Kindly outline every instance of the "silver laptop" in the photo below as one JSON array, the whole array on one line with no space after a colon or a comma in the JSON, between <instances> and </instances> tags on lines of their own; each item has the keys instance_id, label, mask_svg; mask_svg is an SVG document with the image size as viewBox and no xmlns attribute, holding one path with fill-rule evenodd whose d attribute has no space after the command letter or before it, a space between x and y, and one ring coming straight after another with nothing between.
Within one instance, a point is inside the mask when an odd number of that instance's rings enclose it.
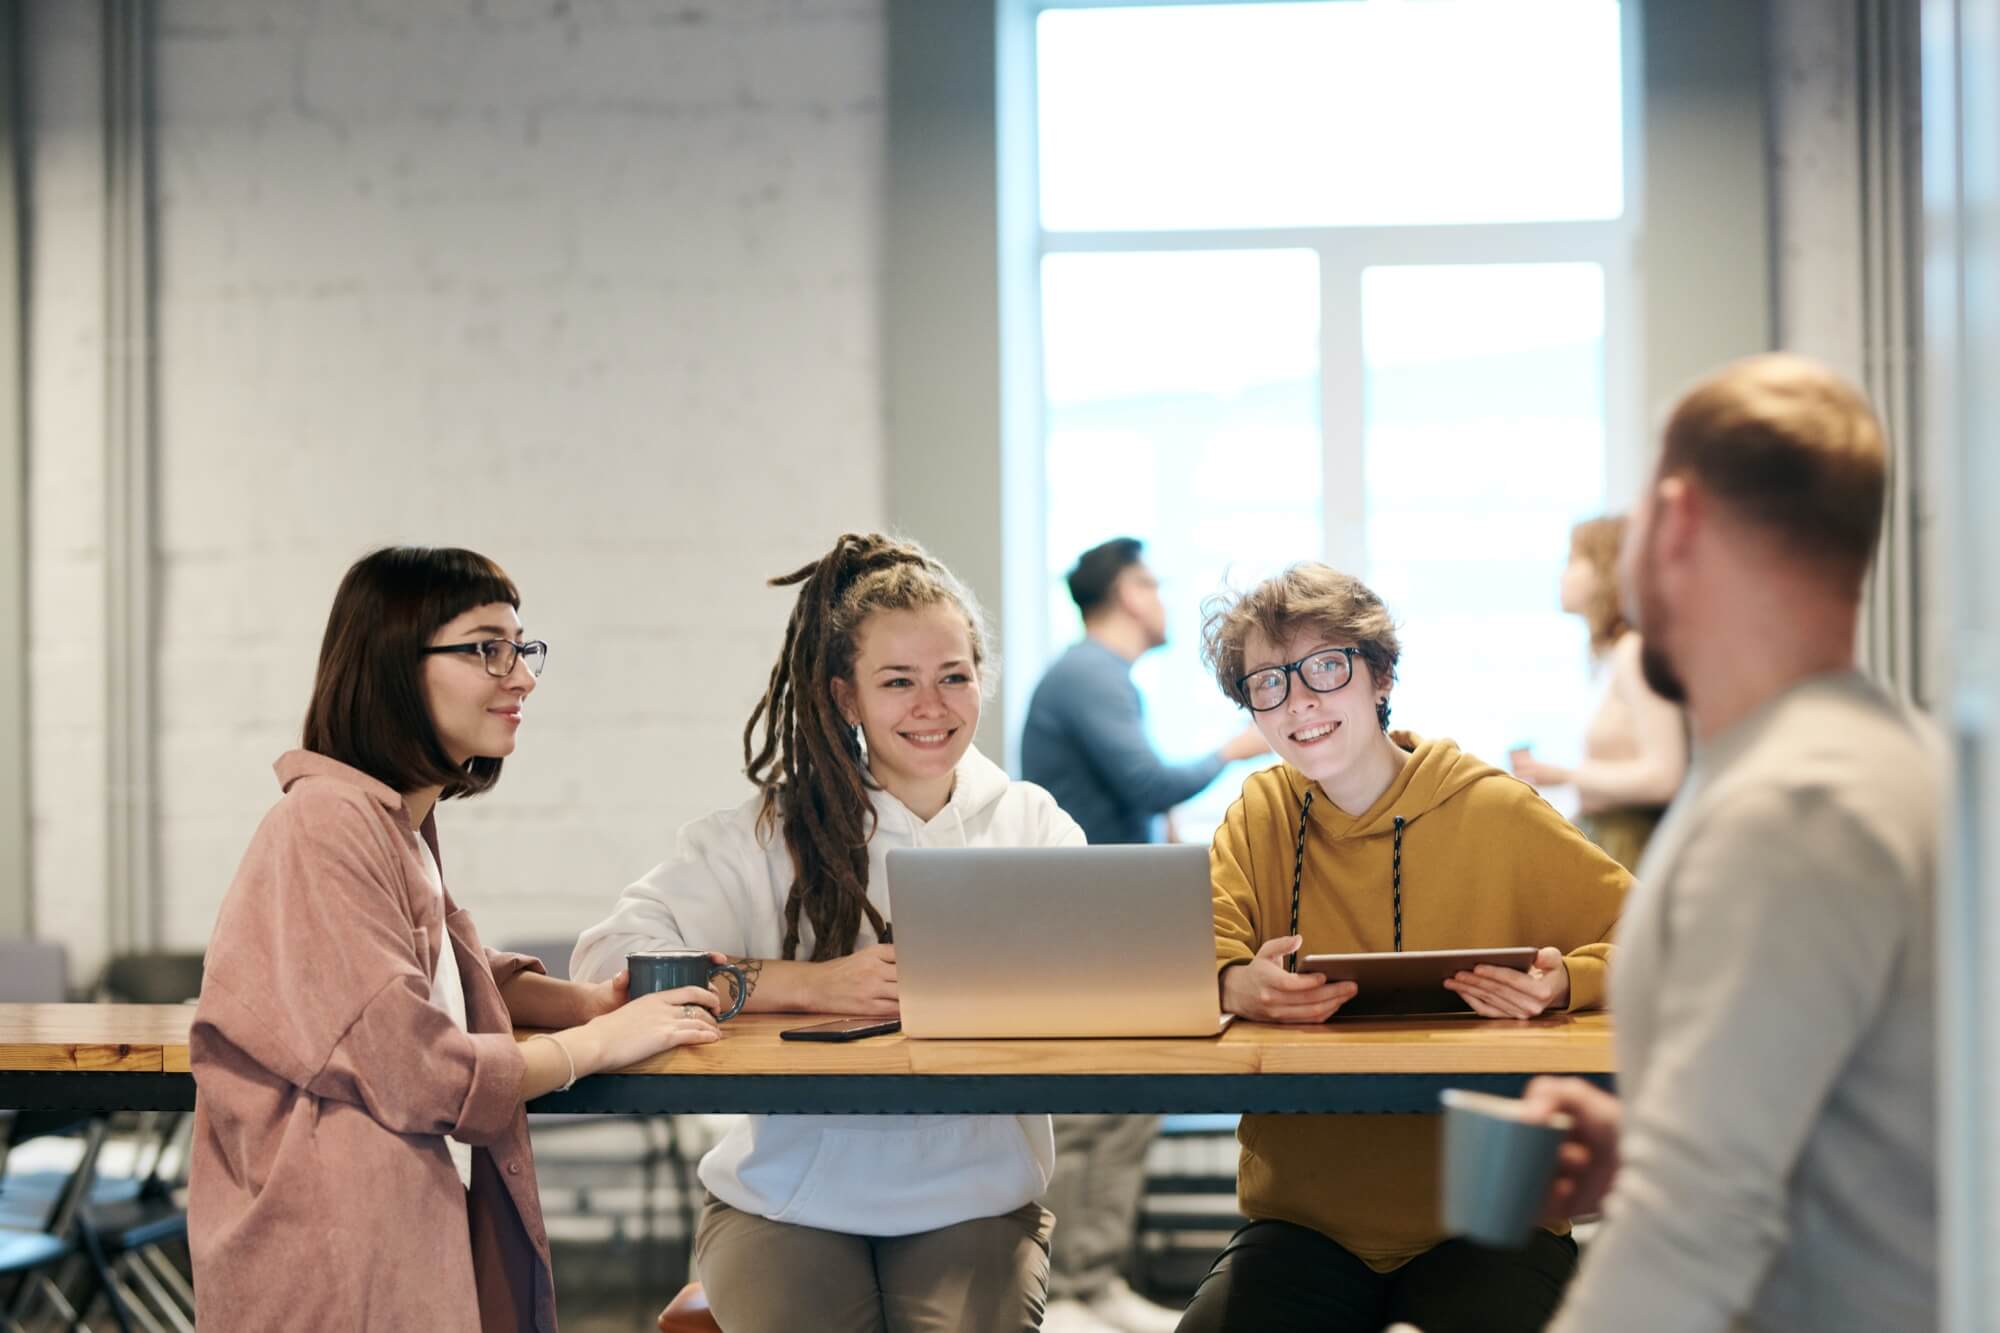
<instances>
[{"instance_id":1,"label":"silver laptop","mask_svg":"<svg viewBox=\"0 0 2000 1333\"><path fill-rule=\"evenodd\" d=\"M893 849L886 863L903 1032L911 1037L1112 1037L1212 1035L1221 1031L1207 847L1197 846L1105 846L1075 848Z\"/></svg>"}]
</instances>

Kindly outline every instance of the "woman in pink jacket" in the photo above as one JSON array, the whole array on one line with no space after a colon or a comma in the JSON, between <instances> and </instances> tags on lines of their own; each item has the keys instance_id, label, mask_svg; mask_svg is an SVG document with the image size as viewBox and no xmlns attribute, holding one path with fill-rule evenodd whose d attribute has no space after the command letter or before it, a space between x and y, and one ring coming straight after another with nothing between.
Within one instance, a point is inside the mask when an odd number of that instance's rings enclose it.
<instances>
[{"instance_id":1,"label":"woman in pink jacket","mask_svg":"<svg viewBox=\"0 0 2000 1333\"><path fill-rule=\"evenodd\" d=\"M603 1069L622 1067L679 1044L714 1041L716 997L704 987L656 994L625 1004L626 977L591 985L553 981L533 959L484 950L469 916L443 887L434 804L493 787L548 649L523 638L515 586L495 563L467 550L389 547L356 562L339 587L324 637L302 746L275 765L284 795L262 821L217 917L189 1045L198 1091L189 1210L200 1327L213 1333L290 1328L554 1331L556 1302L522 1102ZM514 1026L552 1029L517 1045Z\"/></svg>"}]
</instances>

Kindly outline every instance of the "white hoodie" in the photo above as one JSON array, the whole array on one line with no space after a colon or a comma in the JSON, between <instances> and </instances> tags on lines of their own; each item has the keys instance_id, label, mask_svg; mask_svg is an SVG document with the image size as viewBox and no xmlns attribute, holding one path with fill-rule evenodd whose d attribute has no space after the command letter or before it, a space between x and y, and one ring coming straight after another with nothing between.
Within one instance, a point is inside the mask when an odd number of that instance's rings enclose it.
<instances>
[{"instance_id":1,"label":"white hoodie","mask_svg":"<svg viewBox=\"0 0 2000 1333\"><path fill-rule=\"evenodd\" d=\"M1048 1116L751 1116L738 1123L700 1163L699 1177L712 1194L734 1208L782 1222L862 1235L907 1235L1008 1212L1042 1195L1052 1175L1054 1151ZM781 832L764 841L755 830L760 797L696 821L681 829L674 857L625 890L610 918L582 934L572 957L571 977L589 982L615 976L630 952L678 947L718 950L735 957L777 959L782 952L784 907L795 872ZM973 748L957 765L953 797L928 823L887 792L870 793L878 819L869 851L868 897L884 920L893 922L883 863L889 848L916 846L1075 846L1086 841L1081 830L1040 786L1015 781ZM799 956L810 957L813 940L810 924L801 916ZM864 916L855 948L877 942Z\"/></svg>"}]
</instances>

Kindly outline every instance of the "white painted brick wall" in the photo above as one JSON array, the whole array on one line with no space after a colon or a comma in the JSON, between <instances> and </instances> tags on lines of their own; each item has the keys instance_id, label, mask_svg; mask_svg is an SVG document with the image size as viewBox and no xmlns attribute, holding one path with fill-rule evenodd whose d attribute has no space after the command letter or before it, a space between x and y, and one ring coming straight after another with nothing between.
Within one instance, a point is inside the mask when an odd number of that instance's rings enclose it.
<instances>
[{"instance_id":1,"label":"white painted brick wall","mask_svg":"<svg viewBox=\"0 0 2000 1333\"><path fill-rule=\"evenodd\" d=\"M390 540L469 545L497 557L521 583L528 631L552 642L552 662L501 788L441 815L449 876L489 938L573 934L601 917L623 885L666 855L682 821L745 796L738 737L777 647L788 599L761 582L814 556L839 530L883 521L876 289L883 175L885 38L879 4L833 0L681 0L676 4L188 3L162 4L158 31L161 635L159 838L171 944L199 948L254 823L277 794L268 764L295 743L328 600L348 561ZM36 755L42 900L102 881L85 863L91 802L60 828L50 808L95 758L64 753L52 723ZM48 677L92 651L94 605L37 618L37 718L54 716ZM96 501L87 477L65 502L39 477L36 516ZM36 545L38 592L63 569L50 536Z\"/></svg>"},{"instance_id":2,"label":"white painted brick wall","mask_svg":"<svg viewBox=\"0 0 2000 1333\"><path fill-rule=\"evenodd\" d=\"M1857 382L1863 378L1862 201L1860 104L1857 84L1858 16L1852 0L1778 0L1771 7L1775 324L1779 346L1824 360Z\"/></svg>"},{"instance_id":3,"label":"white painted brick wall","mask_svg":"<svg viewBox=\"0 0 2000 1333\"><path fill-rule=\"evenodd\" d=\"M33 909L38 932L70 943L85 961L94 957L102 936L106 852L105 518L102 236L104 215L97 6L44 5L31 18L35 55L26 94L38 132L31 145L28 172L36 184L36 206L28 246L26 335L33 349L28 382L29 759L31 772Z\"/></svg>"}]
</instances>

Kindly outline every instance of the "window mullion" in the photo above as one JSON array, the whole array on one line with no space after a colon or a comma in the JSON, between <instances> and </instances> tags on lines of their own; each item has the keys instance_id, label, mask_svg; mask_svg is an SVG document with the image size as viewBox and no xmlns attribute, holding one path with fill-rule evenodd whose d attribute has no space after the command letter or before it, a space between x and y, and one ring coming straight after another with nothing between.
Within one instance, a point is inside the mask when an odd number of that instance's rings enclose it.
<instances>
[{"instance_id":1,"label":"window mullion","mask_svg":"<svg viewBox=\"0 0 2000 1333\"><path fill-rule=\"evenodd\" d=\"M1323 455L1322 493L1325 558L1335 568L1361 576L1366 568L1365 414L1363 401L1365 378L1361 316L1362 254L1349 246L1319 246L1321 294L1321 430Z\"/></svg>"}]
</instances>

